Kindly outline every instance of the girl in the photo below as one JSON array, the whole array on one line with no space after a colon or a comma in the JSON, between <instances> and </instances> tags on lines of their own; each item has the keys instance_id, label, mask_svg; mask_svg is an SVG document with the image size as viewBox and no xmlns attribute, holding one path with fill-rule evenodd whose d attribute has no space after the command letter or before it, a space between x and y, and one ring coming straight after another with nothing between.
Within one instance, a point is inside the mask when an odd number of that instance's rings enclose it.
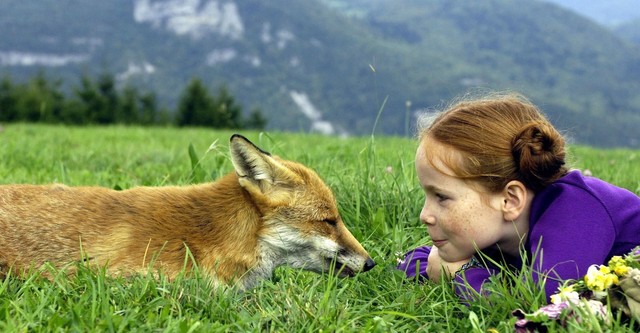
<instances>
[{"instance_id":1,"label":"girl","mask_svg":"<svg viewBox=\"0 0 640 333\"><path fill-rule=\"evenodd\" d=\"M544 282L547 298L556 291L561 280L582 278L591 264L605 264L613 255L624 255L640 243L640 198L632 192L568 169L565 163L565 140L536 107L522 96L513 94L460 102L438 115L432 123L421 129L415 163L420 184L426 196L420 219L427 227L433 246L424 246L408 252L398 266L410 278L418 277L438 281L442 278L453 278L459 283L465 282L477 292L481 292L483 283L498 270L486 258L518 268L525 264L533 269L535 281ZM468 290L458 285L457 292L464 298L469 298ZM526 250L526 263L520 256Z\"/></svg>"}]
</instances>

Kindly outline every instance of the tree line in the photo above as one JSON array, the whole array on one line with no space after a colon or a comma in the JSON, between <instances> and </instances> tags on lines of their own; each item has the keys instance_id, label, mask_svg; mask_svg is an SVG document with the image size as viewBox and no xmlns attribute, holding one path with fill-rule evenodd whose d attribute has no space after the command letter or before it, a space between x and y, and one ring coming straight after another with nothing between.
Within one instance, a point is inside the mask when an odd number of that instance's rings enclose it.
<instances>
[{"instance_id":1,"label":"tree line","mask_svg":"<svg viewBox=\"0 0 640 333\"><path fill-rule=\"evenodd\" d=\"M173 124L179 126L200 126L216 128L251 129L262 129L266 126L267 120L259 109L252 109L246 117L241 107L225 86L220 87L216 94L212 94L199 78L193 78L181 93L175 112L170 112L167 108L160 107L155 93L147 91L143 92L132 86L118 87L114 75L105 72L94 79L84 74L80 79L80 85L71 88L71 93L62 93L62 80L50 80L40 73L23 83L14 83L8 76L0 80L0 122L39 122L59 124L85 125L92 124L133 124L140 125Z\"/></svg>"}]
</instances>

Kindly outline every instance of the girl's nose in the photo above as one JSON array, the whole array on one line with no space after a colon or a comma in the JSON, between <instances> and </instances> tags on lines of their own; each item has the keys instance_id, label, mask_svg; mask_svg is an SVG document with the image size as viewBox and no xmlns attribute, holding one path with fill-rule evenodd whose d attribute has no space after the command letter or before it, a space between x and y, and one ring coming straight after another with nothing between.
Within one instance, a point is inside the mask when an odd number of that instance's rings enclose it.
<instances>
[{"instance_id":1,"label":"girl's nose","mask_svg":"<svg viewBox=\"0 0 640 333\"><path fill-rule=\"evenodd\" d=\"M425 204L424 204L420 214L420 221L425 224L430 225L435 223L435 217L432 215L427 207L426 201Z\"/></svg>"}]
</instances>

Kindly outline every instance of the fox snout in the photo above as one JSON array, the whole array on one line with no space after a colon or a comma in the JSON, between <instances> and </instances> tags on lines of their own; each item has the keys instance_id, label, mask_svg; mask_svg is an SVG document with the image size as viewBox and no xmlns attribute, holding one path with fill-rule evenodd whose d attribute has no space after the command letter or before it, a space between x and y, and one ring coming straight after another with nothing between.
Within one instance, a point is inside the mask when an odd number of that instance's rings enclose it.
<instances>
[{"instance_id":1,"label":"fox snout","mask_svg":"<svg viewBox=\"0 0 640 333\"><path fill-rule=\"evenodd\" d=\"M333 265L334 270L339 276L348 277L352 277L356 275L356 273L363 273L373 269L376 265L375 261L371 257L367 258L359 271L355 271L346 264L337 260L332 260L330 265Z\"/></svg>"},{"instance_id":2,"label":"fox snout","mask_svg":"<svg viewBox=\"0 0 640 333\"><path fill-rule=\"evenodd\" d=\"M334 240L324 238L320 241L316 242L318 249L322 252L328 254L325 258L325 270L327 267L340 276L346 277L350 277L354 276L358 273L368 272L376 266L376 262L371 257L364 248L341 222L339 229L339 236ZM334 252L336 255L329 255Z\"/></svg>"},{"instance_id":3,"label":"fox snout","mask_svg":"<svg viewBox=\"0 0 640 333\"><path fill-rule=\"evenodd\" d=\"M371 258L368 258L365 262L362 272L366 272L370 270L376 266L376 265L375 261Z\"/></svg>"}]
</instances>

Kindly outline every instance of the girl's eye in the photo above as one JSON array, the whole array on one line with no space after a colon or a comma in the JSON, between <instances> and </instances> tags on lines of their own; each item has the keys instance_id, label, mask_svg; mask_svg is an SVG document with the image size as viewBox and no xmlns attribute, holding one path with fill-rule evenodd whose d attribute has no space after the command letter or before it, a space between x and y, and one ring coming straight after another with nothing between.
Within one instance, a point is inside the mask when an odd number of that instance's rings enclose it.
<instances>
[{"instance_id":1,"label":"girl's eye","mask_svg":"<svg viewBox=\"0 0 640 333\"><path fill-rule=\"evenodd\" d=\"M334 219L326 218L328 219L323 219L322 221L334 227L337 226L337 221Z\"/></svg>"},{"instance_id":2,"label":"girl's eye","mask_svg":"<svg viewBox=\"0 0 640 333\"><path fill-rule=\"evenodd\" d=\"M437 193L435 195L438 201L438 202L442 202L448 200L449 198L447 196Z\"/></svg>"}]
</instances>

